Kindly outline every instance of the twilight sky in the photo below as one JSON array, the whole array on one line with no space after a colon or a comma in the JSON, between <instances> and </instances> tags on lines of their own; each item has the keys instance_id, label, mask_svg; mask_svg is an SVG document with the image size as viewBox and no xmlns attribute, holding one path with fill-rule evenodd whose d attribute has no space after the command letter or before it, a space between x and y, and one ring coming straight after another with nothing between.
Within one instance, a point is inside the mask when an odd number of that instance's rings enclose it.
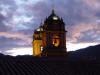
<instances>
[{"instance_id":1,"label":"twilight sky","mask_svg":"<svg viewBox=\"0 0 100 75\"><path fill-rule=\"evenodd\" d=\"M40 24L41 20L42 20L42 23L45 19L47 15L48 17L51 13L51 11L54 7L55 11L55 12L58 16L63 18L66 25L66 30L68 31L67 36L67 46L69 51L72 50L76 50L74 49L86 47L91 45L95 45L100 43L100 0L0 0L0 53L9 54L9 55L28 54L32 54L32 36L35 28L36 30Z\"/></svg>"}]
</instances>

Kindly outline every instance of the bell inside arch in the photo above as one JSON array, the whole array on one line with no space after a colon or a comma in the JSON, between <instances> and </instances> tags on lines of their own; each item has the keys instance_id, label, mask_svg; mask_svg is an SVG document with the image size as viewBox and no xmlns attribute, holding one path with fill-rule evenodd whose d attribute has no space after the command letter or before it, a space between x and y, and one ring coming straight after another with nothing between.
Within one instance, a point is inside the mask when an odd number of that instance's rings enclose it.
<instances>
[{"instance_id":1,"label":"bell inside arch","mask_svg":"<svg viewBox=\"0 0 100 75\"><path fill-rule=\"evenodd\" d=\"M53 36L53 38L52 42L55 47L58 47L60 45L60 41L59 36Z\"/></svg>"}]
</instances>

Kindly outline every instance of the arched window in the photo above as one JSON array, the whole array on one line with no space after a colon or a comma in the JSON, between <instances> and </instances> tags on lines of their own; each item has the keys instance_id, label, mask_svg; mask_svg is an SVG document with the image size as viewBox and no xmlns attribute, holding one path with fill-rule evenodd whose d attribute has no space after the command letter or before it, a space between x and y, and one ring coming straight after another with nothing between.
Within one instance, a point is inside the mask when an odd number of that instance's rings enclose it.
<instances>
[{"instance_id":1,"label":"arched window","mask_svg":"<svg viewBox=\"0 0 100 75\"><path fill-rule=\"evenodd\" d=\"M59 36L55 36L57 35L53 36L52 40L52 44L56 47L58 47L60 45L60 41Z\"/></svg>"}]
</instances>

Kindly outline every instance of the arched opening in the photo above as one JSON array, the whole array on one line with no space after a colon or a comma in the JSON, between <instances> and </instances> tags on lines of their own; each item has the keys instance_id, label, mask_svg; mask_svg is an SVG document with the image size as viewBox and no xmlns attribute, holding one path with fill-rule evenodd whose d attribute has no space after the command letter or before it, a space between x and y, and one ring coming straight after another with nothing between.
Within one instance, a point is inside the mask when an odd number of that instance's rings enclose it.
<instances>
[{"instance_id":1,"label":"arched opening","mask_svg":"<svg viewBox=\"0 0 100 75\"><path fill-rule=\"evenodd\" d=\"M55 36L57 35L53 36L52 41L53 46L58 47L60 45L60 41L59 36Z\"/></svg>"}]
</instances>

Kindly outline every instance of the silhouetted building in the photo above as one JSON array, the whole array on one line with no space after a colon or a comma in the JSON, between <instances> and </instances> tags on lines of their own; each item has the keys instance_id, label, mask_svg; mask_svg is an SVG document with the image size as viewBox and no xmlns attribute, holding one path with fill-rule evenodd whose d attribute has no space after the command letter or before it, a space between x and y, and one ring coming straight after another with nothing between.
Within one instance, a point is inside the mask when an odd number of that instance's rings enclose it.
<instances>
[{"instance_id":1,"label":"silhouetted building","mask_svg":"<svg viewBox=\"0 0 100 75\"><path fill-rule=\"evenodd\" d=\"M96 45L98 46L94 46L79 50L78 51L68 52L69 54L68 56L62 57L40 57L42 58L27 55L21 56L12 57L12 56L0 54L0 75L100 75L100 45ZM88 57L88 56L92 56L90 60ZM93 58L96 57L96 59Z\"/></svg>"},{"instance_id":2,"label":"silhouetted building","mask_svg":"<svg viewBox=\"0 0 100 75\"><path fill-rule=\"evenodd\" d=\"M67 55L66 48L66 33L67 31L65 29L65 23L64 23L62 18L59 18L55 13L53 9L51 15L47 18L45 19L44 24L41 24L39 28L34 31L33 40L33 55L36 56L42 56L40 55L45 56L65 56Z\"/></svg>"}]
</instances>

